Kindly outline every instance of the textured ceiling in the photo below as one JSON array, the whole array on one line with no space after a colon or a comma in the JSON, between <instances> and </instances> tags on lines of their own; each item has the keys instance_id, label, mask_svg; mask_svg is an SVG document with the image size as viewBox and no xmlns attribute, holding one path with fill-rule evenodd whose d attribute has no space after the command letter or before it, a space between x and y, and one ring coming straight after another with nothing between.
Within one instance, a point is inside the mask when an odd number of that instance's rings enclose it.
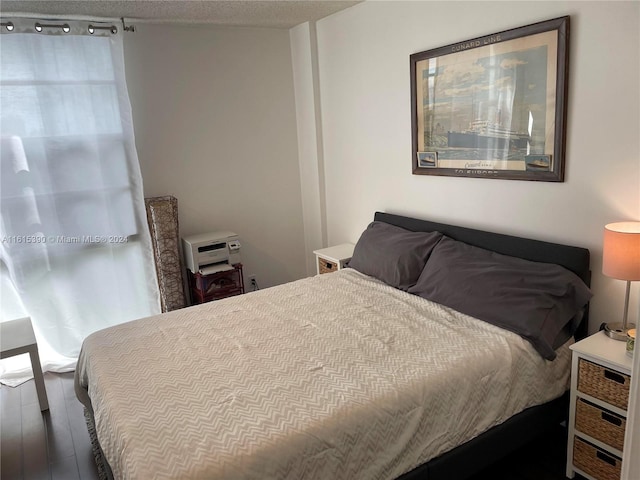
<instances>
[{"instance_id":1,"label":"textured ceiling","mask_svg":"<svg viewBox=\"0 0 640 480\"><path fill-rule=\"evenodd\" d=\"M309 21L317 20L359 3L359 1L309 0L260 1L234 0L123 0L117 1L83 0L3 0L0 4L0 12L4 15L11 13L48 15L54 17L89 17L124 18L130 23L137 21L164 23L190 23L287 28Z\"/></svg>"}]
</instances>

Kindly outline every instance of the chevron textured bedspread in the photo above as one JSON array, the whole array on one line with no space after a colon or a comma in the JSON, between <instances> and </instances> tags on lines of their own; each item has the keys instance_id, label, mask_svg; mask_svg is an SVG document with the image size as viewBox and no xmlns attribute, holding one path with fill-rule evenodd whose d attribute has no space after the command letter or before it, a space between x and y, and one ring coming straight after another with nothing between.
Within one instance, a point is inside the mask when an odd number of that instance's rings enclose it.
<instances>
[{"instance_id":1,"label":"chevron textured bedspread","mask_svg":"<svg viewBox=\"0 0 640 480\"><path fill-rule=\"evenodd\" d=\"M348 268L268 289L135 321L97 332L85 340L76 371L78 396L93 409L98 439L117 479L392 479L479 434L525 408L551 400L566 391L569 374L570 352L566 344L554 362L544 361L526 341L509 332L393 288Z\"/></svg>"}]
</instances>

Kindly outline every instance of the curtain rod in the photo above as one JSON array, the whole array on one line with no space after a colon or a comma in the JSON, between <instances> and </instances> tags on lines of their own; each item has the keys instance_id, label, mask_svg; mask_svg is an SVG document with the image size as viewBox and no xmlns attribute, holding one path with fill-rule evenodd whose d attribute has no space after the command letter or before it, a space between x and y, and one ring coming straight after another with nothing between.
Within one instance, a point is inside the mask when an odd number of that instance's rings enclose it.
<instances>
[{"instance_id":1,"label":"curtain rod","mask_svg":"<svg viewBox=\"0 0 640 480\"><path fill-rule=\"evenodd\" d=\"M35 21L33 29L40 34L45 29L59 29L66 34L71 31L70 25L65 21L71 21L96 22L90 23L87 27L87 31L91 34L98 30L108 31L115 35L118 31L117 25L104 25L110 21L118 21L115 19L97 19L81 18L77 16L70 16L64 17L56 15L52 16L48 15L20 14L22 13L14 14L3 14L3 18L12 17L23 20L31 20ZM0 21L0 27L9 32L13 32L15 28L15 24L10 21ZM119 17L124 32L135 32L135 25L126 25L124 17ZM48 22L66 22L64 23L43 23ZM47 18L47 20L39 20L39 18Z\"/></svg>"}]
</instances>

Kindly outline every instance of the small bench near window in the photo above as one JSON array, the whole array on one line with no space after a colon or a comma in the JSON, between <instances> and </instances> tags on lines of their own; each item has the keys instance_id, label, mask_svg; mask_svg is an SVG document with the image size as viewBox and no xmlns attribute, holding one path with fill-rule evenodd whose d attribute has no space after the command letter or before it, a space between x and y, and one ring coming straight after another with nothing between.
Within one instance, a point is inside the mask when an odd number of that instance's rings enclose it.
<instances>
[{"instance_id":1,"label":"small bench near window","mask_svg":"<svg viewBox=\"0 0 640 480\"><path fill-rule=\"evenodd\" d=\"M41 411L45 411L49 409L42 370L40 362L36 340L30 317L0 323L0 359L6 358L20 354L29 353L35 382L36 389Z\"/></svg>"}]
</instances>

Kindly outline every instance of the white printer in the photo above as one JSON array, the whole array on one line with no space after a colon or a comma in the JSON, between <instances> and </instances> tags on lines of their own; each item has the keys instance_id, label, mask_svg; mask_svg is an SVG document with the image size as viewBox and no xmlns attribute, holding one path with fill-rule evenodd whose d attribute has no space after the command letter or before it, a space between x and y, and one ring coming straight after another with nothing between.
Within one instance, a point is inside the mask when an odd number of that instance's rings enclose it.
<instances>
[{"instance_id":1,"label":"white printer","mask_svg":"<svg viewBox=\"0 0 640 480\"><path fill-rule=\"evenodd\" d=\"M241 247L238 236L234 232L226 231L199 234L183 237L182 240L183 252L187 268L193 273L200 273L205 275L233 269L233 265L241 263L240 248Z\"/></svg>"}]
</instances>

